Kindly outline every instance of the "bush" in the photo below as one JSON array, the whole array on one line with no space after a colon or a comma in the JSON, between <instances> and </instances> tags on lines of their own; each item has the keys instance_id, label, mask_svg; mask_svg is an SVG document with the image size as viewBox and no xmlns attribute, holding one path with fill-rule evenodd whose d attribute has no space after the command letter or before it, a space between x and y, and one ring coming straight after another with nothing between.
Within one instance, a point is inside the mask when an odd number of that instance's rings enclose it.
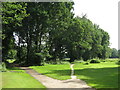
<instances>
[{"instance_id":1,"label":"bush","mask_svg":"<svg viewBox=\"0 0 120 90\"><path fill-rule=\"evenodd\" d=\"M7 70L6 67L6 66L4 62L0 63L0 71L5 72Z\"/></svg>"},{"instance_id":2,"label":"bush","mask_svg":"<svg viewBox=\"0 0 120 90\"><path fill-rule=\"evenodd\" d=\"M84 61L82 60L80 60L79 63L84 63Z\"/></svg>"},{"instance_id":3,"label":"bush","mask_svg":"<svg viewBox=\"0 0 120 90\"><path fill-rule=\"evenodd\" d=\"M102 62L106 62L106 60L102 60Z\"/></svg>"},{"instance_id":4,"label":"bush","mask_svg":"<svg viewBox=\"0 0 120 90\"><path fill-rule=\"evenodd\" d=\"M100 63L100 61L98 60L91 60L90 63Z\"/></svg>"},{"instance_id":5,"label":"bush","mask_svg":"<svg viewBox=\"0 0 120 90\"><path fill-rule=\"evenodd\" d=\"M88 65L90 63L87 62L85 63L84 64L84 65Z\"/></svg>"},{"instance_id":6,"label":"bush","mask_svg":"<svg viewBox=\"0 0 120 90\"><path fill-rule=\"evenodd\" d=\"M16 58L17 54L17 50L12 49L8 51L8 55L7 58L14 59Z\"/></svg>"}]
</instances>

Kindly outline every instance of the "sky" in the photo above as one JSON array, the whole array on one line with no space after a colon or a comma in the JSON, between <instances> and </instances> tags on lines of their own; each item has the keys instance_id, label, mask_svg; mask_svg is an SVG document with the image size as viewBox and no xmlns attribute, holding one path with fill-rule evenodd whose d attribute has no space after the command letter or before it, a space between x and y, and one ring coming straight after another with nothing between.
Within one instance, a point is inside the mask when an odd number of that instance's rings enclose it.
<instances>
[{"instance_id":1,"label":"sky","mask_svg":"<svg viewBox=\"0 0 120 90\"><path fill-rule=\"evenodd\" d=\"M95 24L99 25L99 27L103 29L105 31L109 33L110 37L110 46L111 48L115 48L118 49L118 4L119 0L73 0L75 4L74 6L74 10L75 16L81 16L85 14L87 14L87 18L89 19Z\"/></svg>"}]
</instances>

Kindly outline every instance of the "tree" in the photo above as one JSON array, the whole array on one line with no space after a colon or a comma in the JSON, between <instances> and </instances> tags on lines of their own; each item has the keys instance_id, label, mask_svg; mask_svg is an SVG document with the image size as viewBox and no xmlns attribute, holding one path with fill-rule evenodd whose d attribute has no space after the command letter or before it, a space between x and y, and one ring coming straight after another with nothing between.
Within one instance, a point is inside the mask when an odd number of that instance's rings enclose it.
<instances>
[{"instance_id":1,"label":"tree","mask_svg":"<svg viewBox=\"0 0 120 90\"><path fill-rule=\"evenodd\" d=\"M71 14L72 4L70 3L66 2L56 3L51 2L46 3L40 2L29 3L31 2L27 3L27 7L26 10L28 15L29 13L29 16L24 19L22 23L21 31L20 31L16 33L19 39L19 43L18 48L19 54L18 52L19 61L21 60L20 56L21 58L20 51L22 45L23 47L25 42L26 44L27 51L26 56L26 60L24 59L26 63L26 65L41 65L42 62L40 61L43 61L41 55L36 55L36 53L46 53L46 50L49 50L49 55L53 57L52 58L50 57L49 59L48 54L46 54L49 61L50 58L56 63L57 56L60 57L62 56L62 45L60 44L58 44L58 40L62 42L61 40L62 36L62 34L67 25L67 21L69 23L71 17L70 12ZM54 50L55 48L55 52Z\"/></svg>"},{"instance_id":2,"label":"tree","mask_svg":"<svg viewBox=\"0 0 120 90\"><path fill-rule=\"evenodd\" d=\"M26 3L22 2L13 2L15 3L11 2L2 2L2 32L3 36L2 41L3 45L2 43L3 48L2 51L3 57L3 61L5 61L7 57L9 50L14 49L15 49L15 43L14 43L15 41L13 33L16 32L18 27L21 26L21 23L23 19L27 16L25 8L26 8Z\"/></svg>"},{"instance_id":3,"label":"tree","mask_svg":"<svg viewBox=\"0 0 120 90\"><path fill-rule=\"evenodd\" d=\"M64 38L65 40L65 35L63 34L70 31L67 30L69 30L68 28L70 23L71 23L73 17L73 13L71 11L73 8L73 4L75 3L69 2L62 2L58 3L53 3L53 4L50 11L50 16L51 24L49 28L49 43L48 41L49 45L49 52L52 57L51 59L55 62L53 63L56 63L56 59L58 58L62 59L64 57L65 47L64 42L65 42Z\"/></svg>"},{"instance_id":4,"label":"tree","mask_svg":"<svg viewBox=\"0 0 120 90\"><path fill-rule=\"evenodd\" d=\"M120 59L120 48L118 51L118 56Z\"/></svg>"},{"instance_id":5,"label":"tree","mask_svg":"<svg viewBox=\"0 0 120 90\"><path fill-rule=\"evenodd\" d=\"M117 49L113 48L112 49L112 50L110 58L118 58L118 53Z\"/></svg>"},{"instance_id":6,"label":"tree","mask_svg":"<svg viewBox=\"0 0 120 90\"><path fill-rule=\"evenodd\" d=\"M25 2L27 3L21 2L9 3L5 2L7 3L3 3L3 14L2 19L3 17L3 32L4 36L3 41L3 55L4 59L10 57L15 57L16 59L16 54L13 52L17 52L17 58L16 63L27 66L32 65L44 65L44 62L52 62L53 64L57 64L57 62L62 60L62 59L66 57L70 58L69 62L74 62L75 59L79 59L84 58L82 59L86 60L94 58L102 58L104 59L109 56L109 36L107 32L106 32L97 25L92 23L85 15L81 17L74 17L73 8L74 2Z\"/></svg>"}]
</instances>

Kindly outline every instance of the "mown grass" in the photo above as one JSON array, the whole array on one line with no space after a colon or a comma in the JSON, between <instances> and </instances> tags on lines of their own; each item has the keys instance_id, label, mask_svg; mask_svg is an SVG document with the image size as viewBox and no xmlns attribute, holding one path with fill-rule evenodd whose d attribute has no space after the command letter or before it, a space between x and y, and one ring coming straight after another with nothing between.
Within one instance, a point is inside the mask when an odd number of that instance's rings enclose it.
<instances>
[{"instance_id":1,"label":"mown grass","mask_svg":"<svg viewBox=\"0 0 120 90\"><path fill-rule=\"evenodd\" d=\"M116 59L114 62L113 60L111 61L107 60L106 62L97 63L93 64L84 65L84 63L75 63L74 67L75 71L75 75L76 75L78 79L81 79L87 82L87 84L95 88L118 88L118 65L116 63ZM63 80L70 79L71 72L70 70L70 66L69 64L66 64L62 65L55 65L39 66L33 66L29 68L32 68L38 72L48 76L56 79Z\"/></svg>"},{"instance_id":2,"label":"mown grass","mask_svg":"<svg viewBox=\"0 0 120 90\"><path fill-rule=\"evenodd\" d=\"M25 71L18 68L11 68L6 71L8 72L1 72L2 74L2 88L44 88L45 90L45 86L44 86L39 82L31 76L25 72Z\"/></svg>"},{"instance_id":3,"label":"mown grass","mask_svg":"<svg viewBox=\"0 0 120 90\"><path fill-rule=\"evenodd\" d=\"M115 64L115 62L102 62L98 64L88 64L90 65L77 64L74 66L75 70L75 74L78 78L83 80L87 82L87 84L95 88L118 88L118 65Z\"/></svg>"},{"instance_id":4,"label":"mown grass","mask_svg":"<svg viewBox=\"0 0 120 90\"><path fill-rule=\"evenodd\" d=\"M64 64L62 65L53 65L39 66L33 66L29 67L31 68L42 74L46 75L55 79L63 80L70 79L71 70L70 69L70 65L68 64Z\"/></svg>"}]
</instances>

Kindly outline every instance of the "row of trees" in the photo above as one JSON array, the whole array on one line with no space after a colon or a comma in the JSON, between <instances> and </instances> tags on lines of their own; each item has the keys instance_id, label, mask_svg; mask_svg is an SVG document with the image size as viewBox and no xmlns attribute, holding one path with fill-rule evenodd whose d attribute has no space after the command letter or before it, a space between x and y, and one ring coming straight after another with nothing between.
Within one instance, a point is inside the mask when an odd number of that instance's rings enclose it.
<instances>
[{"instance_id":1,"label":"row of trees","mask_svg":"<svg viewBox=\"0 0 120 90\"><path fill-rule=\"evenodd\" d=\"M2 16L3 36L2 40L3 44L3 61L5 62L8 58L11 59L16 58L16 63L27 65L43 65L44 62L51 62L55 64L65 58L70 58L69 62L73 62L76 59L82 59L86 60L94 58L100 58L104 59L110 56L109 40L109 36L107 32L106 32L97 25L92 23L85 15L81 17L74 17L73 8L74 2L13 2L2 2Z\"/></svg>"},{"instance_id":2,"label":"row of trees","mask_svg":"<svg viewBox=\"0 0 120 90\"><path fill-rule=\"evenodd\" d=\"M111 52L110 58L120 58L120 50L118 50L114 48L113 49L112 47Z\"/></svg>"}]
</instances>

